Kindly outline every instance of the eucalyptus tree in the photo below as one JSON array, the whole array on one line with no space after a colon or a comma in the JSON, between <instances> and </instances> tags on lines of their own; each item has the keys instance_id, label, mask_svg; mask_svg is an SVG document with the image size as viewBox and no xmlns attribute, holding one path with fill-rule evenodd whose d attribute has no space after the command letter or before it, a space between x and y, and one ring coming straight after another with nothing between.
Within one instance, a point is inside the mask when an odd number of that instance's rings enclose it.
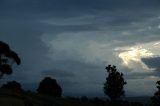
<instances>
[{"instance_id":1,"label":"eucalyptus tree","mask_svg":"<svg viewBox=\"0 0 160 106\"><path fill-rule=\"evenodd\" d=\"M9 46L9 45L1 41L0 42L0 78L1 78L5 75L11 75L12 73L12 66L15 62L17 65L20 65L21 61L17 53L12 50Z\"/></svg>"}]
</instances>

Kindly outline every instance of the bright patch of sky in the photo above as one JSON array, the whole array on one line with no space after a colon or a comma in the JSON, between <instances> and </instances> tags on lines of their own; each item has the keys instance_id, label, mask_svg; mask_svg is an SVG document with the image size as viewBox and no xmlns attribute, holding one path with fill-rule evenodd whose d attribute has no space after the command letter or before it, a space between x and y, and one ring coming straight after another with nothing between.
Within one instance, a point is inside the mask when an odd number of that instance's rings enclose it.
<instances>
[{"instance_id":1,"label":"bright patch of sky","mask_svg":"<svg viewBox=\"0 0 160 106\"><path fill-rule=\"evenodd\" d=\"M114 49L116 53L117 51L118 53L119 54L117 56L122 60L122 64L130 68L135 68L136 66L132 64L137 63L139 63L142 67L144 70L151 71L155 69L150 69L142 60L142 58L148 58L159 57L160 52L159 47L160 49L160 41L154 41L154 42L139 44L137 44L133 46L128 47L130 46L116 48Z\"/></svg>"}]
</instances>

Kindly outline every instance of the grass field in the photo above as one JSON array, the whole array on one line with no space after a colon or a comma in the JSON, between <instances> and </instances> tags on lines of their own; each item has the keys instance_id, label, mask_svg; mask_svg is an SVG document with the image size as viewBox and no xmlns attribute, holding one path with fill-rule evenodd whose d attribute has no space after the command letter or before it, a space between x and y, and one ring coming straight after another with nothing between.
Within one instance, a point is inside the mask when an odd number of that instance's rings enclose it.
<instances>
[{"instance_id":1,"label":"grass field","mask_svg":"<svg viewBox=\"0 0 160 106\"><path fill-rule=\"evenodd\" d=\"M12 90L0 89L0 106L97 106L91 103L84 102L76 100L67 99L63 98L60 98L48 96L41 95L34 93L28 92L24 92Z\"/></svg>"},{"instance_id":2,"label":"grass field","mask_svg":"<svg viewBox=\"0 0 160 106\"><path fill-rule=\"evenodd\" d=\"M0 89L0 106L115 106L115 105L109 104L107 103L109 102L102 103L98 103L98 104L94 102L83 102L80 100L72 98L61 98L50 96L46 96L35 93L30 92L18 91L14 90ZM117 101L116 106L120 106L121 103L121 106L142 106L142 104L135 104L134 101L139 102L140 99L136 98L134 99L138 99L139 100L135 100L133 99L133 102L122 102L118 102ZM149 100L150 99L142 98L145 100ZM131 100L127 99L130 101L132 100L132 98L130 98Z\"/></svg>"}]
</instances>

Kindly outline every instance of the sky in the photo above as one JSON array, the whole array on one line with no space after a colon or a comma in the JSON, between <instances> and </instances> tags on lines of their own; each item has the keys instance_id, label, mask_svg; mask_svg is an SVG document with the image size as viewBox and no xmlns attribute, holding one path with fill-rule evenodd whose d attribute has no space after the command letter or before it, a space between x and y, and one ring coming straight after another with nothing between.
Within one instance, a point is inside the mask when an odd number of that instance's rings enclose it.
<instances>
[{"instance_id":1,"label":"sky","mask_svg":"<svg viewBox=\"0 0 160 106\"><path fill-rule=\"evenodd\" d=\"M22 61L20 66L13 65L14 70L13 74L9 76L5 76L0 80L1 84L8 81L15 80L21 83L23 88L36 91L39 83L44 77L48 76L56 79L59 84L63 89L63 96L82 96L84 95L92 97L97 96L101 97L105 96L103 90L103 85L107 76L105 68L108 64L116 65L119 71L124 73L124 77L127 83L128 84L124 87L126 96L152 96L156 90L156 81L159 80L160 58L160 0L0 0L0 40L8 43L13 50L17 52Z\"/></svg>"}]
</instances>

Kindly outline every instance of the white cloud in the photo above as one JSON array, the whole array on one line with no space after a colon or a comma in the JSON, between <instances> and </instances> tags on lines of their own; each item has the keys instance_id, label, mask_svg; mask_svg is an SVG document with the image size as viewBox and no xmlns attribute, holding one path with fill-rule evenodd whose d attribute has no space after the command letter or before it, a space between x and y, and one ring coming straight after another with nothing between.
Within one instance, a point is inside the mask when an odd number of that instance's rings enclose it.
<instances>
[{"instance_id":1,"label":"white cloud","mask_svg":"<svg viewBox=\"0 0 160 106\"><path fill-rule=\"evenodd\" d=\"M159 47L160 44L159 41L153 41L155 42L143 43L139 44L129 47L130 46L123 47L119 47L114 49L116 53L117 52L118 52L117 55L122 61L122 64L126 66L135 70L139 70L139 71L141 70L151 72L155 69L150 69L142 60L142 58L148 58L155 57L159 57L160 52Z\"/></svg>"}]
</instances>

